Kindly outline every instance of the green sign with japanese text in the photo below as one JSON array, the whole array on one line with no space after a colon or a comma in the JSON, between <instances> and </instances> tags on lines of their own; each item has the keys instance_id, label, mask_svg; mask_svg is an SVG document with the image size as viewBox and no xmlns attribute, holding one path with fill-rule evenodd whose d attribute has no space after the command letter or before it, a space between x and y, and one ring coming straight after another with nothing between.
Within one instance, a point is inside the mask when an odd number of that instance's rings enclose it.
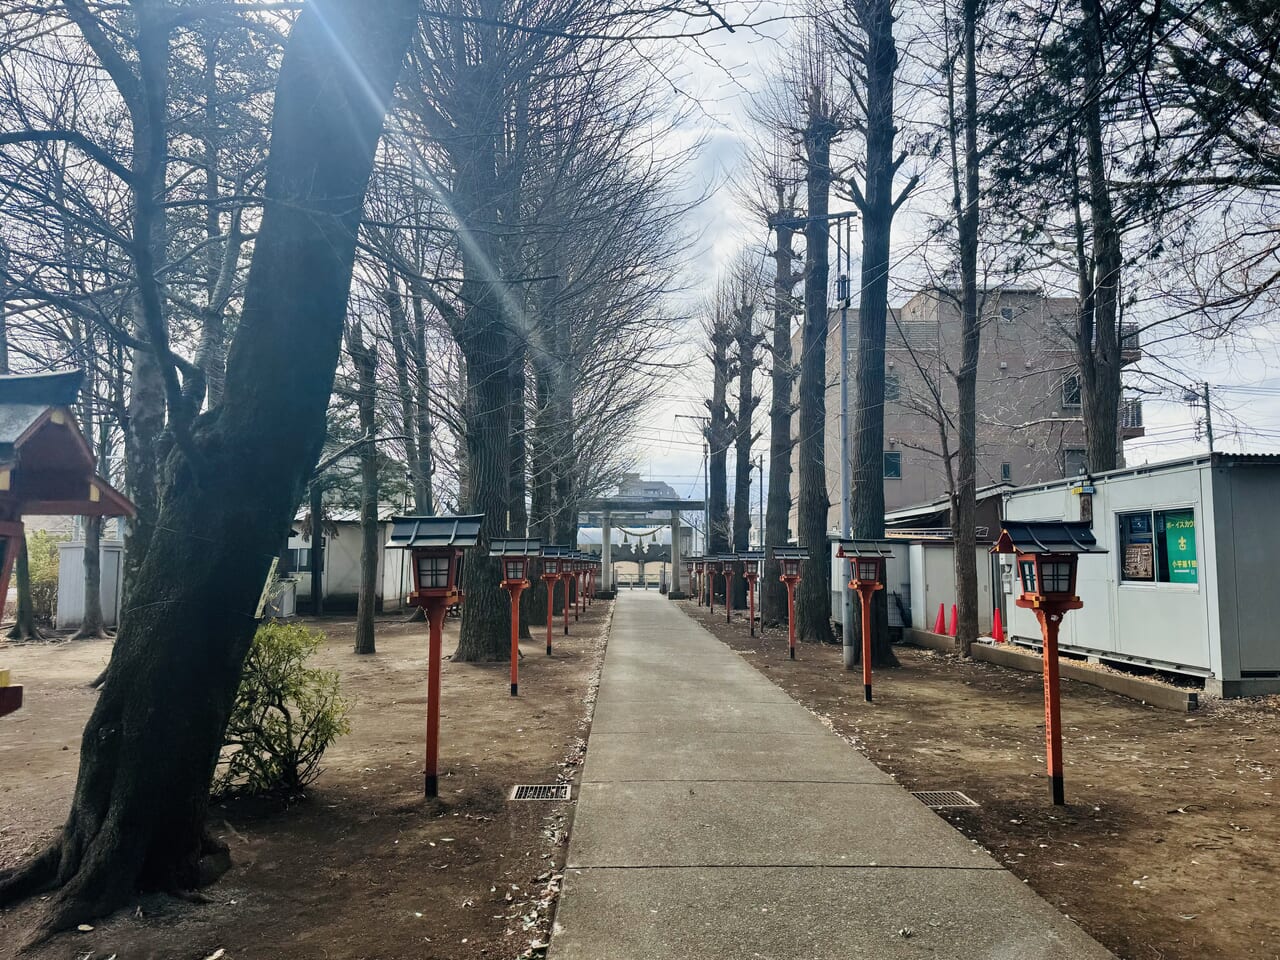
<instances>
[{"instance_id":1,"label":"green sign with japanese text","mask_svg":"<svg viewBox=\"0 0 1280 960\"><path fill-rule=\"evenodd\" d=\"M1167 512L1163 513L1168 565L1169 581L1174 583L1194 584L1198 582L1198 567L1194 513L1189 511Z\"/></svg>"}]
</instances>

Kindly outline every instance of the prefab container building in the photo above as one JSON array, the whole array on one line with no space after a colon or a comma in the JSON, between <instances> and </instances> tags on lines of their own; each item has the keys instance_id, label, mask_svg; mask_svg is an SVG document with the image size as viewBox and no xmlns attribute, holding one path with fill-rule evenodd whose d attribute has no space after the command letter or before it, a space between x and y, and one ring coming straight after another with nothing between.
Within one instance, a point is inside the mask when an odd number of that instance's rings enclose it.
<instances>
[{"instance_id":1,"label":"prefab container building","mask_svg":"<svg viewBox=\"0 0 1280 960\"><path fill-rule=\"evenodd\" d=\"M1005 494L1004 515L1008 520L1089 520L1103 554L1080 557L1077 591L1085 606L1063 620L1060 648L1100 660L1139 665L1204 678L1206 692L1223 696L1245 696L1280 692L1280 469L1280 456L1216 454L1024 487ZM1012 604L1015 587L1011 559L1001 570L1004 618L1013 641L1037 646L1041 633L1033 613Z\"/></svg>"}]
</instances>

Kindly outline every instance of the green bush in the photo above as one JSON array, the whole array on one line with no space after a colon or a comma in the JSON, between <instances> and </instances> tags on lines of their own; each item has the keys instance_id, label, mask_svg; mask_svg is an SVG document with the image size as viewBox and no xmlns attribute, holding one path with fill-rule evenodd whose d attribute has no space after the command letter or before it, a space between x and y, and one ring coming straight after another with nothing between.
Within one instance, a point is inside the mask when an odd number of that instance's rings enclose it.
<instances>
[{"instance_id":1,"label":"green bush","mask_svg":"<svg viewBox=\"0 0 1280 960\"><path fill-rule=\"evenodd\" d=\"M347 719L349 704L339 696L339 680L336 672L309 667L306 663L325 637L322 633L294 624L273 622L260 625L245 663L242 677L225 735L223 750L213 782L214 796L278 794L295 797L320 774L320 760L330 743L350 729Z\"/></svg>"},{"instance_id":2,"label":"green bush","mask_svg":"<svg viewBox=\"0 0 1280 960\"><path fill-rule=\"evenodd\" d=\"M35 620L40 623L51 624L56 610L59 570L59 555L58 544L67 538L53 535L47 531L37 530L27 535L27 544L32 603Z\"/></svg>"}]
</instances>

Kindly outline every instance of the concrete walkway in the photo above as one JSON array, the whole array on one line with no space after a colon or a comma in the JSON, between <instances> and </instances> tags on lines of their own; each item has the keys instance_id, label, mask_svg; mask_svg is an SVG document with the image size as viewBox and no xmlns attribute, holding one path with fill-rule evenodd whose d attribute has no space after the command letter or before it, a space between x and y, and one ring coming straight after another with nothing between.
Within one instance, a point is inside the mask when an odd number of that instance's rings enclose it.
<instances>
[{"instance_id":1,"label":"concrete walkway","mask_svg":"<svg viewBox=\"0 0 1280 960\"><path fill-rule=\"evenodd\" d=\"M553 960L647 960L921 958L944 960L1103 960L1112 956L748 664L655 591L622 591L617 602L588 748L549 957Z\"/></svg>"}]
</instances>

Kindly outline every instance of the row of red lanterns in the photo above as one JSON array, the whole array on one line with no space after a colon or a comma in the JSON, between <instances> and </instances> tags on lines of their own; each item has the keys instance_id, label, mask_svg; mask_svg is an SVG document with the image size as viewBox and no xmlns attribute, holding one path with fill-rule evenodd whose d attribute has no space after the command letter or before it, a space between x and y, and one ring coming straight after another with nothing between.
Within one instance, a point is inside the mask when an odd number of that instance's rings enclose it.
<instances>
[{"instance_id":1,"label":"row of red lanterns","mask_svg":"<svg viewBox=\"0 0 1280 960\"><path fill-rule=\"evenodd\" d=\"M424 787L426 797L438 796L439 709L443 622L448 608L462 603L461 574L464 552L478 545L483 516L394 517L388 545L412 551L413 588L408 598L409 604L424 609L429 625L428 674L428 708ZM584 605L593 602L600 561L592 555L563 546L543 546L537 538L491 540L489 556L500 559L501 573L500 586L510 594L511 618L510 693L518 696L518 664L519 602L521 593L531 585L527 577L531 560L542 559L542 579L547 585L547 654L551 655L555 584L564 583L564 634L569 634L569 610L572 605L576 621Z\"/></svg>"},{"instance_id":2,"label":"row of red lanterns","mask_svg":"<svg viewBox=\"0 0 1280 960\"><path fill-rule=\"evenodd\" d=\"M1007 521L991 553L1015 554L1020 592L1016 605L1034 611L1042 629L1042 655L1046 724L1046 762L1053 801L1057 806L1064 803L1058 648L1059 631L1064 612L1084 606L1076 593L1079 554L1100 552L1089 524L1083 521ZM872 702L870 606L874 593L885 588L885 563L892 555L893 541L861 540L839 540L836 554L849 562L850 572L848 587L858 593L861 603L861 655L865 700ZM754 588L764 551L743 554L688 558L686 564L692 587L696 580L699 606L705 602L714 609L714 576L725 576L726 617L731 621L733 564L741 564L749 586L751 633L754 637ZM795 660L795 586L801 582L801 564L808 556L802 548L786 547L769 550L781 569L780 580L787 585L790 658Z\"/></svg>"}]
</instances>

